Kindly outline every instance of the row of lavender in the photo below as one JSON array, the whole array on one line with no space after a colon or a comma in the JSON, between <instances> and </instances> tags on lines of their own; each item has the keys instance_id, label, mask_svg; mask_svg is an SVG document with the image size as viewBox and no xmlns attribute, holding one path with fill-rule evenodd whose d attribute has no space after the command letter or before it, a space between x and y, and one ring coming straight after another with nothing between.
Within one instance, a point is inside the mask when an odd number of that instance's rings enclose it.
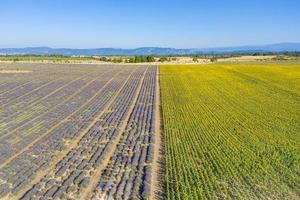
<instances>
[{"instance_id":1,"label":"row of lavender","mask_svg":"<svg viewBox=\"0 0 300 200\"><path fill-rule=\"evenodd\" d=\"M0 117L1 115L0 125L2 129L2 134L15 129L19 127L30 119L31 119L37 116L60 103L66 98L73 93L87 82L96 77L104 72L103 71L95 73L89 73L83 72L79 74L72 74L64 78L62 75L52 77L51 79L43 81L42 83L38 80L34 80L28 84L35 84L35 86L32 89L24 94L24 86L19 87L13 90L9 93L3 94L3 98L9 102L9 104L2 104L3 101L1 99L1 110ZM16 93L19 95L16 97L10 93ZM38 86L36 82L41 84ZM43 75L42 78L45 76L47 75ZM13 98L13 100L9 99Z\"/></svg>"},{"instance_id":2,"label":"row of lavender","mask_svg":"<svg viewBox=\"0 0 300 200\"><path fill-rule=\"evenodd\" d=\"M153 161L155 128L155 121L154 117L155 107L156 67L151 67L147 73L137 101L131 114L124 133L123 133L120 141L112 157L111 157L108 165L102 174L97 187L94 192L93 199L148 199L150 194L151 174L152 172L151 165Z\"/></svg>"}]
</instances>

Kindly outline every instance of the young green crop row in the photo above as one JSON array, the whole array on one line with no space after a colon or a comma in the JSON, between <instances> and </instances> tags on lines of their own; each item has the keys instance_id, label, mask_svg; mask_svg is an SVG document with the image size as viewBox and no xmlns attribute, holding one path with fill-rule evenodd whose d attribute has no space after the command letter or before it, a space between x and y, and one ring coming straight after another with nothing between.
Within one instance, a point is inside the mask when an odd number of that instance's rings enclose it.
<instances>
[{"instance_id":1,"label":"young green crop row","mask_svg":"<svg viewBox=\"0 0 300 200\"><path fill-rule=\"evenodd\" d=\"M300 116L299 87L300 83L299 76L300 70L299 66L277 66L259 65L255 66L223 65L211 65L169 66L165 65L160 67L160 81L161 85L163 118L165 139L166 157L166 191L167 199L298 199L300 195L299 163L300 159L299 137L300 129L299 122Z\"/></svg>"}]
</instances>

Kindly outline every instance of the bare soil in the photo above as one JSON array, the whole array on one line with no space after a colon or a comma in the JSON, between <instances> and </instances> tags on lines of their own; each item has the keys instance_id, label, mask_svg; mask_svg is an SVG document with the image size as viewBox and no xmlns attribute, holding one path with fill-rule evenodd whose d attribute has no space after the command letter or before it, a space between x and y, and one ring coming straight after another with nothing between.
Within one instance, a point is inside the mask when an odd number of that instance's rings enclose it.
<instances>
[{"instance_id":1,"label":"bare soil","mask_svg":"<svg viewBox=\"0 0 300 200\"><path fill-rule=\"evenodd\" d=\"M32 71L26 70L0 70L0 74L12 74L27 73L32 73Z\"/></svg>"},{"instance_id":2,"label":"bare soil","mask_svg":"<svg viewBox=\"0 0 300 200\"><path fill-rule=\"evenodd\" d=\"M159 67L157 67L156 84L156 92L155 113L155 137L154 154L152 168L152 181L151 179L152 186L149 199L155 199L157 200L164 199L165 184L164 183L164 169L165 165L164 160L164 149L162 131L162 124L160 98L160 93L159 72Z\"/></svg>"}]
</instances>

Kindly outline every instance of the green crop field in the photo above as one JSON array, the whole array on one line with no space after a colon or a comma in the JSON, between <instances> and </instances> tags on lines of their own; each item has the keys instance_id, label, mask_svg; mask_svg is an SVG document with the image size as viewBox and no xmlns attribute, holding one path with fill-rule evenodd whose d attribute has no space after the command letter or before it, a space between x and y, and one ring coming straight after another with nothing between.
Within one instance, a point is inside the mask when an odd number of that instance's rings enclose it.
<instances>
[{"instance_id":1,"label":"green crop field","mask_svg":"<svg viewBox=\"0 0 300 200\"><path fill-rule=\"evenodd\" d=\"M300 199L300 193L300 104L300 65L279 64L216 64L214 65L165 65L160 67L161 100L164 131L166 166L166 193L167 199Z\"/></svg>"}]
</instances>

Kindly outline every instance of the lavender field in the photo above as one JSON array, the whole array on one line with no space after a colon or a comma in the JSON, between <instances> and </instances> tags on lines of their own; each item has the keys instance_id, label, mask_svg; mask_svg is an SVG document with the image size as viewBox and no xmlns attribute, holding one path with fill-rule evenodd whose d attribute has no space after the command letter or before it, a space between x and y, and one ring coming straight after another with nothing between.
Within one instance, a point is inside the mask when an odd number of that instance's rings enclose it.
<instances>
[{"instance_id":1,"label":"lavender field","mask_svg":"<svg viewBox=\"0 0 300 200\"><path fill-rule=\"evenodd\" d=\"M156 160L155 152L157 123L158 92L157 66L139 66L79 65L57 64L0 64L1 71L6 73L0 73L0 199L149 199L154 192L153 183L156 176L155 164Z\"/></svg>"}]
</instances>

